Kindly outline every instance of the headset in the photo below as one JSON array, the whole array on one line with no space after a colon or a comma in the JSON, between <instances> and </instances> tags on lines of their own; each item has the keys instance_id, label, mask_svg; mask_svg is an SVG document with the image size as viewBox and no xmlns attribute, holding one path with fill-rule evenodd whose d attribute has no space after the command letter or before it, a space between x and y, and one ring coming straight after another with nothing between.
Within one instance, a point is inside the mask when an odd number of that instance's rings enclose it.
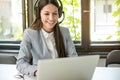
<instances>
[{"instance_id":1,"label":"headset","mask_svg":"<svg viewBox=\"0 0 120 80\"><path fill-rule=\"evenodd\" d=\"M60 19L63 14L63 18L60 22L59 20L59 24L62 23L63 19L64 20L65 15L63 9L63 5L61 0L55 0L58 1L59 5L58 11L59 13L59 17ZM38 6L40 5L38 4L40 0L38 0L35 2L34 9L35 17L38 18L40 18L40 14L39 13L40 11Z\"/></svg>"}]
</instances>

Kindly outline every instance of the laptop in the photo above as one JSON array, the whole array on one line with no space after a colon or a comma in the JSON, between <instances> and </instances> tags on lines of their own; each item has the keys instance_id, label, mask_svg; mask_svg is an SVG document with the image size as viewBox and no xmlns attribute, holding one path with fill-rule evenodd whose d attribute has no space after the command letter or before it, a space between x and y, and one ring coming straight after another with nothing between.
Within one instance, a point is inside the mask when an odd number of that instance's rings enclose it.
<instances>
[{"instance_id":1,"label":"laptop","mask_svg":"<svg viewBox=\"0 0 120 80\"><path fill-rule=\"evenodd\" d=\"M92 80L92 77L94 73L96 67L99 60L99 55L89 55L85 56L71 57L64 58L50 59L44 60L40 60L38 61L38 65L37 70L38 68L38 73L37 80Z\"/></svg>"}]
</instances>

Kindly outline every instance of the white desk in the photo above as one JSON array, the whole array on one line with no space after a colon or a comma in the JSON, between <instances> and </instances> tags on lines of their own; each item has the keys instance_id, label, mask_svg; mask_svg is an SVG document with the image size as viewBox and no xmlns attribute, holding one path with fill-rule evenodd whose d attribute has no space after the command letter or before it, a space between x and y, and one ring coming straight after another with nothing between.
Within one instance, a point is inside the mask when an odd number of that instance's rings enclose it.
<instances>
[{"instance_id":1,"label":"white desk","mask_svg":"<svg viewBox=\"0 0 120 80\"><path fill-rule=\"evenodd\" d=\"M16 78L15 77L18 72L16 69L16 65L12 65L4 64L0 64L0 80L19 80Z\"/></svg>"},{"instance_id":2,"label":"white desk","mask_svg":"<svg viewBox=\"0 0 120 80\"><path fill-rule=\"evenodd\" d=\"M93 76L93 79L91 80L120 80L120 68L114 68L108 67L110 68L102 67L97 67ZM16 69L16 65L1 64L0 65L0 80L21 80L23 79L19 79L15 77L18 72Z\"/></svg>"},{"instance_id":3,"label":"white desk","mask_svg":"<svg viewBox=\"0 0 120 80\"><path fill-rule=\"evenodd\" d=\"M104 67L97 67L93 76L93 79L91 80L120 80L120 66L119 68L115 67L114 68L112 67L106 67L108 68Z\"/></svg>"}]
</instances>

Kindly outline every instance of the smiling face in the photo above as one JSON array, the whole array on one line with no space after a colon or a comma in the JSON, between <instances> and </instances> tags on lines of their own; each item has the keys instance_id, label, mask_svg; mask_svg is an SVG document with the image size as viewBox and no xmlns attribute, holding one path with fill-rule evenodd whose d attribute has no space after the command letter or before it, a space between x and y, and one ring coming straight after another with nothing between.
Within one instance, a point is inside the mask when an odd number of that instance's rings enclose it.
<instances>
[{"instance_id":1,"label":"smiling face","mask_svg":"<svg viewBox=\"0 0 120 80\"><path fill-rule=\"evenodd\" d=\"M43 7L40 14L42 23L43 23L43 29L47 32L52 32L54 27L56 24L58 20L59 16L58 12L58 8L52 4L48 4L44 7Z\"/></svg>"}]
</instances>

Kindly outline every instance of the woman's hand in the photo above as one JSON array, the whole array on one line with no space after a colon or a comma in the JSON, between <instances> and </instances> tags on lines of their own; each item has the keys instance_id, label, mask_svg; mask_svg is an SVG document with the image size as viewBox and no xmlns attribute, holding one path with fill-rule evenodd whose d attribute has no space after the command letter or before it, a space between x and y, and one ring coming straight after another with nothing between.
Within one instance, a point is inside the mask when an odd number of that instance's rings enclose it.
<instances>
[{"instance_id":1,"label":"woman's hand","mask_svg":"<svg viewBox=\"0 0 120 80\"><path fill-rule=\"evenodd\" d=\"M34 73L34 76L37 76L37 69Z\"/></svg>"}]
</instances>

